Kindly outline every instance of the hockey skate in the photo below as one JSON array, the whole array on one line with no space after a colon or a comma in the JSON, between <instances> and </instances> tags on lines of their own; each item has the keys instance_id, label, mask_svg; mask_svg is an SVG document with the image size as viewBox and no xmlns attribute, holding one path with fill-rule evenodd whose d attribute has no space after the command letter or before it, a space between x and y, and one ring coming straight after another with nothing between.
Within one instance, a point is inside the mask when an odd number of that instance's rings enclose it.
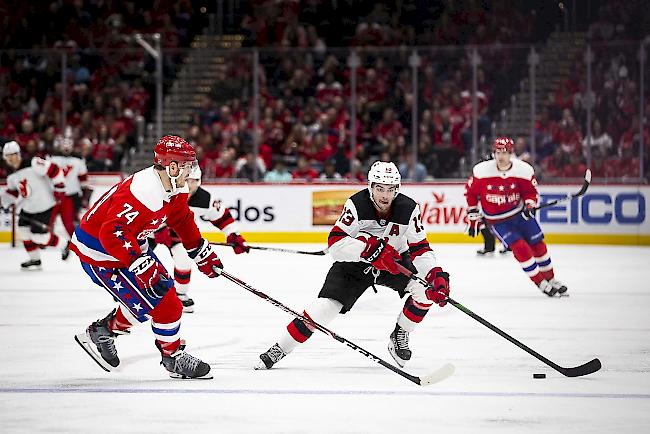
<instances>
[{"instance_id":1,"label":"hockey skate","mask_svg":"<svg viewBox=\"0 0 650 434\"><path fill-rule=\"evenodd\" d=\"M500 254L506 254L512 251L510 248L511 247L502 246L499 251Z\"/></svg>"},{"instance_id":2,"label":"hockey skate","mask_svg":"<svg viewBox=\"0 0 650 434\"><path fill-rule=\"evenodd\" d=\"M259 356L260 360L257 365L253 366L255 370L266 370L270 369L281 359L287 355L279 345L276 343L271 347L264 353Z\"/></svg>"},{"instance_id":3,"label":"hockey skate","mask_svg":"<svg viewBox=\"0 0 650 434\"><path fill-rule=\"evenodd\" d=\"M182 379L212 379L213 376L210 372L210 365L184 351L185 346L184 344L179 347L180 348L169 356L162 355L161 365L163 365L168 372L171 378Z\"/></svg>"},{"instance_id":4,"label":"hockey skate","mask_svg":"<svg viewBox=\"0 0 650 434\"><path fill-rule=\"evenodd\" d=\"M194 311L194 301L186 294L182 294L177 292L177 296L181 302L183 306L183 312L186 313L193 313Z\"/></svg>"},{"instance_id":5,"label":"hockey skate","mask_svg":"<svg viewBox=\"0 0 650 434\"><path fill-rule=\"evenodd\" d=\"M482 256L486 256L490 255L490 256L494 253L494 249L490 250L486 249L487 248L484 248L477 250L477 255Z\"/></svg>"},{"instance_id":6,"label":"hockey skate","mask_svg":"<svg viewBox=\"0 0 650 434\"><path fill-rule=\"evenodd\" d=\"M116 333L109 329L109 323L115 313L114 309L109 315L102 319L94 322L87 328L85 333L82 333L75 336L75 340L98 365L103 369L108 372L119 366L120 362L114 343L114 338L121 334L129 334L129 330Z\"/></svg>"},{"instance_id":7,"label":"hockey skate","mask_svg":"<svg viewBox=\"0 0 650 434\"><path fill-rule=\"evenodd\" d=\"M42 264L40 259L31 259L22 263L21 264L21 270L28 271L41 270L42 268Z\"/></svg>"},{"instance_id":8,"label":"hockey skate","mask_svg":"<svg viewBox=\"0 0 650 434\"><path fill-rule=\"evenodd\" d=\"M546 280L542 280L538 286L541 291L545 294L550 297L553 297L558 291L558 289L553 286L550 282Z\"/></svg>"},{"instance_id":9,"label":"hockey skate","mask_svg":"<svg viewBox=\"0 0 650 434\"><path fill-rule=\"evenodd\" d=\"M68 241L63 249L62 248L61 254L61 258L63 261L67 260L70 254L70 241Z\"/></svg>"},{"instance_id":10,"label":"hockey skate","mask_svg":"<svg viewBox=\"0 0 650 434\"><path fill-rule=\"evenodd\" d=\"M397 324L390 336L388 346L388 351L399 366L403 367L408 360L410 360L412 353L408 346L409 336L409 332L402 328Z\"/></svg>"},{"instance_id":11,"label":"hockey skate","mask_svg":"<svg viewBox=\"0 0 650 434\"><path fill-rule=\"evenodd\" d=\"M552 278L549 282L554 289L556 289L557 293L561 296L568 296L568 294L564 294L567 292L568 288L560 281L554 278Z\"/></svg>"}]
</instances>

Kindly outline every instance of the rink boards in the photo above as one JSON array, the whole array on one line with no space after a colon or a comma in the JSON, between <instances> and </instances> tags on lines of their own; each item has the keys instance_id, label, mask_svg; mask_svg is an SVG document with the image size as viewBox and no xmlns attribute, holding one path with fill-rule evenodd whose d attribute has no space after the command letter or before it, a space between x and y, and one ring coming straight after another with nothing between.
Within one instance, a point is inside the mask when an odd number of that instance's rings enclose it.
<instances>
[{"instance_id":1,"label":"rink boards","mask_svg":"<svg viewBox=\"0 0 650 434\"><path fill-rule=\"evenodd\" d=\"M246 238L252 242L326 242L329 230L338 217L345 201L351 194L364 188L365 184L297 184L285 185L263 184L202 184L207 189L228 206ZM646 219L650 186L630 185L601 185L595 184L580 198L540 210L537 217L550 243L650 245L650 224ZM430 241L445 243L469 243L478 241L463 234L466 216L464 193L464 183L404 184L401 191L419 202L423 222ZM542 203L561 198L578 190L577 184L539 186ZM92 182L96 188L91 199L95 200L116 181L115 176L94 176ZM11 214L2 214L0 221L0 241L9 241L11 237ZM207 238L213 241L223 241L223 235L208 222L199 222L200 228Z\"/></svg>"}]
</instances>

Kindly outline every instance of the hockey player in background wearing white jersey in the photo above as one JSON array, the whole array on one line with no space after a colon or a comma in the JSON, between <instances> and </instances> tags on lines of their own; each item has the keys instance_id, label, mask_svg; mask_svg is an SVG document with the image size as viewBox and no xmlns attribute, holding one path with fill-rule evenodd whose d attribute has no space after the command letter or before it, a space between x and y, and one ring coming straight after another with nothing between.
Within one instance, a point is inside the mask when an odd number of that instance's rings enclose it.
<instances>
[{"instance_id":1,"label":"hockey player in background wearing white jersey","mask_svg":"<svg viewBox=\"0 0 650 434\"><path fill-rule=\"evenodd\" d=\"M399 192L401 180L397 167L391 162L377 162L372 165L368 174L368 187L347 199L340 217L330 232L328 240L329 251L335 261L328 273L317 299L304 310L304 316L322 325L328 324L339 314L347 313L368 287L378 285L386 286L398 292L400 296L408 295L394 329L389 337L388 350L397 363L402 367L412 356L409 346L409 335L422 320L434 303L444 307L449 291L449 275L439 266L426 238L426 233L420 219L419 206L414 200ZM305 342L313 333L313 326L295 318L286 328L277 342L261 355L255 369L269 369L299 344ZM431 283L434 289L427 288L398 272L397 262Z\"/></svg>"},{"instance_id":2,"label":"hockey player in background wearing white jersey","mask_svg":"<svg viewBox=\"0 0 650 434\"><path fill-rule=\"evenodd\" d=\"M17 230L30 259L21 264L22 270L36 270L41 269L40 249L49 246L57 247L59 243L59 237L51 231L50 223L53 209L55 205L64 195L64 178L63 171L53 162L37 157L27 160L22 159L20 147L16 141L9 141L3 147L2 152L4 160L13 171L7 178L7 188L0 196L0 200L3 207L14 203L20 210Z\"/></svg>"},{"instance_id":3,"label":"hockey player in background wearing white jersey","mask_svg":"<svg viewBox=\"0 0 650 434\"><path fill-rule=\"evenodd\" d=\"M79 223L79 211L82 207L87 208L92 189L88 185L88 173L84 159L73 155L74 144L72 138L61 136L57 136L54 141L54 149L56 154L50 157L51 161L58 165L63 172L65 179L65 194L61 199L59 203L54 209L52 217L53 222L58 214L64 226L70 238L71 238L75 228L75 224ZM69 240L62 252L62 259L65 260L69 257Z\"/></svg>"},{"instance_id":4,"label":"hockey player in background wearing white jersey","mask_svg":"<svg viewBox=\"0 0 650 434\"><path fill-rule=\"evenodd\" d=\"M200 167L196 166L189 175L186 182L189 188L189 197L188 204L196 218L210 222L222 231L226 236L227 243L231 244L236 254L246 253L250 250L243 236L239 234L238 226L227 207L222 204L220 200L215 198L206 190L200 186L202 173ZM154 234L154 240L156 244L162 244L168 248L174 261L174 276L176 292L183 305L183 311L187 313L194 312L194 300L188 296L192 267L192 263L177 234L166 225Z\"/></svg>"}]
</instances>

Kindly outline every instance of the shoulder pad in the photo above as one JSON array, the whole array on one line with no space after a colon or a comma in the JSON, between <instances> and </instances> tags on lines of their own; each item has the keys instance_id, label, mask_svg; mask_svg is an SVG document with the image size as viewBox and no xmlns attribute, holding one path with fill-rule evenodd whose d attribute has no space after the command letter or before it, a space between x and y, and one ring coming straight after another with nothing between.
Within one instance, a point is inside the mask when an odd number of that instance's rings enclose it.
<instances>
[{"instance_id":1,"label":"shoulder pad","mask_svg":"<svg viewBox=\"0 0 650 434\"><path fill-rule=\"evenodd\" d=\"M356 193L350 197L350 199L356 208L357 214L359 220L376 220L376 214L374 206L371 201L369 192L367 188L364 189Z\"/></svg>"},{"instance_id":2,"label":"shoulder pad","mask_svg":"<svg viewBox=\"0 0 650 434\"><path fill-rule=\"evenodd\" d=\"M407 196L399 192L392 204L392 210L391 221L400 224L404 225L408 225L412 214L417 204L414 200Z\"/></svg>"}]
</instances>

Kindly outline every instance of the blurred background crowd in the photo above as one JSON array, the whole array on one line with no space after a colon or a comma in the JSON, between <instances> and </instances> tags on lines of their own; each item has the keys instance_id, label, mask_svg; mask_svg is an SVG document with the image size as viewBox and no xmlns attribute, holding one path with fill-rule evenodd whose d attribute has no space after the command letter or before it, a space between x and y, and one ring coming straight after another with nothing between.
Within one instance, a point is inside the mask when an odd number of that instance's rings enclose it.
<instances>
[{"instance_id":1,"label":"blurred background crowd","mask_svg":"<svg viewBox=\"0 0 650 434\"><path fill-rule=\"evenodd\" d=\"M516 139L516 154L536 167L538 176L549 180L582 177L588 164L597 178L620 181L648 179L650 136L647 119L650 109L648 64L641 77L650 14L643 0L550 2L455 0L442 1L406 0L391 2L336 0L170 1L63 0L46 2L2 2L0 10L0 141L17 140L26 157L56 153L55 138L61 135L73 138L76 152L85 159L90 171L132 171L138 154L151 147L155 138L140 126L155 123L156 63L133 36L159 34L163 53L164 93L173 94L183 71L206 41L219 41L224 51L216 77L195 95L190 113L175 120L177 132L195 145L206 179L263 180L269 182L363 179L367 167L377 159L396 161L405 179L420 181L464 177L474 161L486 157L483 145L506 133ZM554 43L566 66L556 72L535 103L534 120L517 119L516 105L530 103L519 97L530 84L527 59L532 47L541 53ZM482 61L475 66L467 47L476 47ZM414 85L412 52L417 48L417 81ZM359 58L353 75L349 55L353 53ZM587 69L586 44L594 60ZM574 47L584 41L575 54L562 47ZM3 164L0 179L7 175ZM357 122L351 123L352 109Z\"/></svg>"}]
</instances>

